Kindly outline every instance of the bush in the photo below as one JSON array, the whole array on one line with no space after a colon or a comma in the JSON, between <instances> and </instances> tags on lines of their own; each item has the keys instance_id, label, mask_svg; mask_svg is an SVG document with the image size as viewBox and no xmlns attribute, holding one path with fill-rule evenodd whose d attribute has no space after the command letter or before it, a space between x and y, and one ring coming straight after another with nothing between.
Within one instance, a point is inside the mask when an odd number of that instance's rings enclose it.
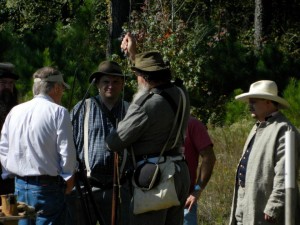
<instances>
[{"instance_id":1,"label":"bush","mask_svg":"<svg viewBox=\"0 0 300 225\"><path fill-rule=\"evenodd\" d=\"M251 119L250 114L248 109L248 105L243 102L238 101L234 99L234 97L242 93L242 89L238 89L234 91L233 97L229 99L227 103L225 104L225 108L226 110L224 122L226 125L230 125L237 121L241 121L243 119Z\"/></svg>"},{"instance_id":2,"label":"bush","mask_svg":"<svg viewBox=\"0 0 300 225\"><path fill-rule=\"evenodd\" d=\"M241 156L244 144L254 122L253 120L244 119L229 126L215 127L208 126L210 136L214 144L214 149L217 159L212 176L205 190L203 191L198 203L199 205L198 209L199 221L199 225L227 225L229 220L233 192L237 165Z\"/></svg>"},{"instance_id":3,"label":"bush","mask_svg":"<svg viewBox=\"0 0 300 225\"><path fill-rule=\"evenodd\" d=\"M300 100L299 102L300 96L300 81L294 78L291 78L288 85L284 91L283 94L284 98L289 102L290 106L288 109L283 110L283 113L287 116L294 126L298 127L299 129L300 125Z\"/></svg>"}]
</instances>

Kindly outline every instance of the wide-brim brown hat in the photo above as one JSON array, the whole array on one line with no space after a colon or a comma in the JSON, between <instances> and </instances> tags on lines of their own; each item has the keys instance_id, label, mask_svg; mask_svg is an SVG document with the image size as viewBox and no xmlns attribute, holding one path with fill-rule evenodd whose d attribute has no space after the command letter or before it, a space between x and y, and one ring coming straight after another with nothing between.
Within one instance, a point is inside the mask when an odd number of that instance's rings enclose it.
<instances>
[{"instance_id":1,"label":"wide-brim brown hat","mask_svg":"<svg viewBox=\"0 0 300 225\"><path fill-rule=\"evenodd\" d=\"M169 66L165 63L161 54L157 51L148 51L150 52L146 52L138 54L135 57L134 66L131 67L132 70L137 70L149 72L153 72L158 71L165 70L169 69Z\"/></svg>"},{"instance_id":2,"label":"wide-brim brown hat","mask_svg":"<svg viewBox=\"0 0 300 225\"><path fill-rule=\"evenodd\" d=\"M14 70L14 65L11 63L0 63L0 79L3 78L10 78L16 80L20 79L18 78L20 77L16 74L15 74L13 70Z\"/></svg>"},{"instance_id":3,"label":"wide-brim brown hat","mask_svg":"<svg viewBox=\"0 0 300 225\"><path fill-rule=\"evenodd\" d=\"M99 64L98 69L96 72L92 73L89 79L90 84L94 78L98 78L103 75L120 76L124 76L122 77L126 76L122 73L121 68L119 64L113 61L104 61Z\"/></svg>"},{"instance_id":4,"label":"wide-brim brown hat","mask_svg":"<svg viewBox=\"0 0 300 225\"><path fill-rule=\"evenodd\" d=\"M248 102L250 98L256 98L269 100L274 101L278 103L280 108L287 108L289 107L289 103L284 99L278 96L278 90L277 85L274 81L268 80L263 80L252 83L250 87L249 92L238 95L234 98L237 100Z\"/></svg>"}]
</instances>

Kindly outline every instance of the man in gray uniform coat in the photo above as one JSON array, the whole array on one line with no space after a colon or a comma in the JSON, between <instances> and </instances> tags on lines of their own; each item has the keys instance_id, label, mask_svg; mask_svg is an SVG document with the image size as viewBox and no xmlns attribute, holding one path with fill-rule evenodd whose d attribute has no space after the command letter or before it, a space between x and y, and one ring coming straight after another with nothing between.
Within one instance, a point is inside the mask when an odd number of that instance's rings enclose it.
<instances>
[{"instance_id":1,"label":"man in gray uniform coat","mask_svg":"<svg viewBox=\"0 0 300 225\"><path fill-rule=\"evenodd\" d=\"M183 135L186 128L189 114L189 104L186 92L182 95L180 90L171 81L171 73L169 67L164 62L161 55L156 51L142 53L135 55L131 54L132 39L130 35L126 35L123 41L124 50L130 52L130 58L134 60L134 64L133 69L138 81L138 89L124 119L120 122L116 131L111 133L106 139L109 149L113 151L122 151L123 149L131 146L134 156L138 164L146 160L150 162L156 162L171 132L172 133L164 153L164 160L170 159L175 163L176 169L174 176L174 181L177 194L180 205L158 210L132 215L132 219L131 224L136 225L179 225L183 224L183 215L185 202L189 191L189 175L188 168L183 156L181 149L183 142ZM174 118L178 108L183 116L182 129ZM180 98L186 98L186 107L179 107ZM178 129L181 134L177 142L175 141ZM175 132L171 131L175 120ZM179 88L184 92L184 87ZM176 144L173 148L171 147L175 142Z\"/></svg>"},{"instance_id":2,"label":"man in gray uniform coat","mask_svg":"<svg viewBox=\"0 0 300 225\"><path fill-rule=\"evenodd\" d=\"M284 224L285 198L285 131L294 131L295 135L296 165L295 173L298 174L297 164L299 166L299 148L300 138L297 130L279 110L281 108L285 108L289 107L288 102L279 96L276 83L268 80L262 80L254 83L250 86L249 92L236 96L237 100L248 102L250 111L252 115L257 121L250 133L245 144L242 157L237 168L236 181L232 205L231 214L230 225L251 225ZM299 212L299 188L296 182L296 213Z\"/></svg>"}]
</instances>

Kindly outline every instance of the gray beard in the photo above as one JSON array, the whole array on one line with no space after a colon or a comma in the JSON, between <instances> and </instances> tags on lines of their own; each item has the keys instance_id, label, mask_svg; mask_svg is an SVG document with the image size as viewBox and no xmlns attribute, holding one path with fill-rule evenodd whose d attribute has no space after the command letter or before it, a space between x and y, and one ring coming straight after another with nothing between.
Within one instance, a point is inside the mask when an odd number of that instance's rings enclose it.
<instances>
[{"instance_id":1,"label":"gray beard","mask_svg":"<svg viewBox=\"0 0 300 225\"><path fill-rule=\"evenodd\" d=\"M138 87L138 91L133 95L133 99L132 102L134 103L143 95L149 93L150 89L151 88L147 86L142 84L139 84Z\"/></svg>"}]
</instances>

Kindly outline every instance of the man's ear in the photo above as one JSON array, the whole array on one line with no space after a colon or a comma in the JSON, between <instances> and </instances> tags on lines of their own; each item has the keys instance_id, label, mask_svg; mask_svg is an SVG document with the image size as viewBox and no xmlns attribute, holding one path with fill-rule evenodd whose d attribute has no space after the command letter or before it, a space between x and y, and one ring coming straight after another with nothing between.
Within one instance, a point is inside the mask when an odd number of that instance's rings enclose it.
<instances>
[{"instance_id":1,"label":"man's ear","mask_svg":"<svg viewBox=\"0 0 300 225\"><path fill-rule=\"evenodd\" d=\"M54 92L57 93L58 93L59 89L60 88L58 83L55 83L54 86Z\"/></svg>"}]
</instances>

